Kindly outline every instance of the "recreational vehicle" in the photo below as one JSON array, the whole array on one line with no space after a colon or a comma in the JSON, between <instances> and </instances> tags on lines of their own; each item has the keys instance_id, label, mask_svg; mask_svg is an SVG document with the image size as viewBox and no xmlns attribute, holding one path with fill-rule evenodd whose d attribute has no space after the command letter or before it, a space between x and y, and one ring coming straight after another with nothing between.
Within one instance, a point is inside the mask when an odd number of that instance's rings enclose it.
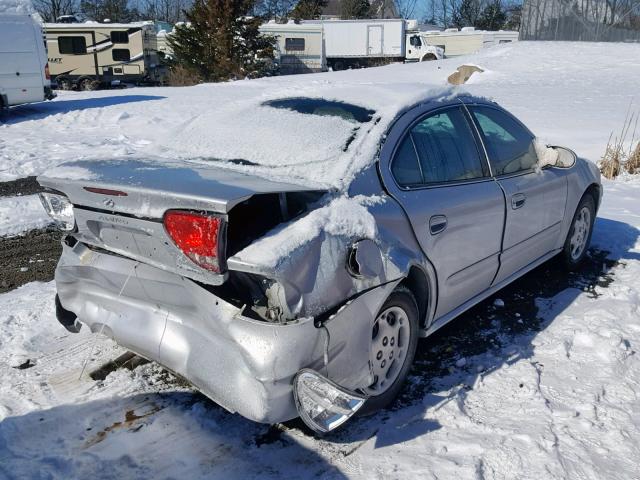
<instances>
[{"instance_id":1,"label":"recreational vehicle","mask_svg":"<svg viewBox=\"0 0 640 480\"><path fill-rule=\"evenodd\" d=\"M60 89L75 89L90 90L127 83L140 84L163 84L166 70L161 64L157 51L156 29L152 22L144 22L124 24L92 23L45 23L45 28L51 76Z\"/></svg>"},{"instance_id":2,"label":"recreational vehicle","mask_svg":"<svg viewBox=\"0 0 640 480\"><path fill-rule=\"evenodd\" d=\"M279 24L272 21L261 26L259 31L264 35L276 37L276 44L275 59L279 66L280 73L285 74L308 73L326 71L326 58L324 52L324 38L322 25L312 24L299 24L293 23Z\"/></svg>"},{"instance_id":3,"label":"recreational vehicle","mask_svg":"<svg viewBox=\"0 0 640 480\"><path fill-rule=\"evenodd\" d=\"M41 26L28 15L0 15L0 108L8 108L9 106L52 99L55 95L51 91L46 54Z\"/></svg>"},{"instance_id":4,"label":"recreational vehicle","mask_svg":"<svg viewBox=\"0 0 640 480\"><path fill-rule=\"evenodd\" d=\"M423 32L423 38L428 45L436 46L443 49L445 57L449 58L473 53L489 46L517 41L519 33L516 31L490 31L476 30L472 27L465 27L460 30L452 28L441 31L431 31Z\"/></svg>"}]
</instances>

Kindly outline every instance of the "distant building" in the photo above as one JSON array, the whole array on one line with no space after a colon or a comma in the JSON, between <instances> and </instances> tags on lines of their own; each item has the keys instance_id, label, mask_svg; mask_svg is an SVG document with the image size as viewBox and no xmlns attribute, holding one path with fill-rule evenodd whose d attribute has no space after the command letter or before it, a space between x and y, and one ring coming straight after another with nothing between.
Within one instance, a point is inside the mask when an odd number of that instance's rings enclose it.
<instances>
[{"instance_id":1,"label":"distant building","mask_svg":"<svg viewBox=\"0 0 640 480\"><path fill-rule=\"evenodd\" d=\"M371 7L371 13L370 18L376 18L387 19L400 18L398 14L393 0L369 0ZM322 10L320 18L324 20L341 19L342 9L342 0L328 0L327 5Z\"/></svg>"},{"instance_id":2,"label":"distant building","mask_svg":"<svg viewBox=\"0 0 640 480\"><path fill-rule=\"evenodd\" d=\"M544 40L640 42L640 0L583 0L571 3L564 0L524 0L520 32L520 40Z\"/></svg>"}]
</instances>

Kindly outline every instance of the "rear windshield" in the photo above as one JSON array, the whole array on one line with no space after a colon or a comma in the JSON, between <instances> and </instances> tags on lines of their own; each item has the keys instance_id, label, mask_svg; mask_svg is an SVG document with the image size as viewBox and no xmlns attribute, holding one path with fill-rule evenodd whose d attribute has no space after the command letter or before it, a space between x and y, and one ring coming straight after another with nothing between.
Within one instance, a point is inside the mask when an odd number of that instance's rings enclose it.
<instances>
[{"instance_id":1,"label":"rear windshield","mask_svg":"<svg viewBox=\"0 0 640 480\"><path fill-rule=\"evenodd\" d=\"M272 100L264 102L263 105L275 108L285 109L304 114L323 116L332 116L339 117L345 120L360 123L365 123L372 120L375 111L362 107L343 102L301 97L296 98L292 98Z\"/></svg>"}]
</instances>

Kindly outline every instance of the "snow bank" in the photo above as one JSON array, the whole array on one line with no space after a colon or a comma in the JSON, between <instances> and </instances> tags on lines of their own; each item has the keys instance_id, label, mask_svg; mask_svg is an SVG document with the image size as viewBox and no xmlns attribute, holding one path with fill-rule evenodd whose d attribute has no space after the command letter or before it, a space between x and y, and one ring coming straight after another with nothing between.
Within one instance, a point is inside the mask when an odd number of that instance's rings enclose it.
<instances>
[{"instance_id":1,"label":"snow bank","mask_svg":"<svg viewBox=\"0 0 640 480\"><path fill-rule=\"evenodd\" d=\"M44 227L52 223L51 218L46 214L42 205L37 195L31 195L27 196L7 197L0 197L0 237L18 235L30 230Z\"/></svg>"}]
</instances>

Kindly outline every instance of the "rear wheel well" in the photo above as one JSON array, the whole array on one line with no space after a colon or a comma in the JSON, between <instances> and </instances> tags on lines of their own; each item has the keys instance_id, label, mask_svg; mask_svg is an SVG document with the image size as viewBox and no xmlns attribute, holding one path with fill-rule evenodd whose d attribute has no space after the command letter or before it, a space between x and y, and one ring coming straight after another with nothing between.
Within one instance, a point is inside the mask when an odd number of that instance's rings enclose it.
<instances>
[{"instance_id":1,"label":"rear wheel well","mask_svg":"<svg viewBox=\"0 0 640 480\"><path fill-rule=\"evenodd\" d=\"M424 327L426 324L429 301L429 283L426 275L419 267L413 266L410 269L408 274L400 284L409 289L414 296L418 307L420 326Z\"/></svg>"}]
</instances>

